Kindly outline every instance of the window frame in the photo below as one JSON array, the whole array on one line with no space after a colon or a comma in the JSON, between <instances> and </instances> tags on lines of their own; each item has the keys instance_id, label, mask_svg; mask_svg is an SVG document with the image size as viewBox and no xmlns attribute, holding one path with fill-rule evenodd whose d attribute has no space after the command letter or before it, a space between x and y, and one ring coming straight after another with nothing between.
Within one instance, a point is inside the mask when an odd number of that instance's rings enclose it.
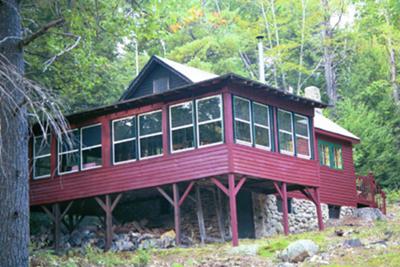
<instances>
[{"instance_id":1,"label":"window frame","mask_svg":"<svg viewBox=\"0 0 400 267\"><path fill-rule=\"evenodd\" d=\"M294 112L293 121L294 119L293 125L294 123L294 127L293 129L295 137L296 140L294 144L295 146L295 150L294 150L297 157L305 159L310 159L312 158L311 143L310 121L310 120L308 116L307 116L295 113ZM295 120L296 116L302 118L306 119L307 123L307 129L308 137L302 135L297 133L295 126ZM297 136L301 137L299 138L307 139L308 141L308 148L309 154L308 156L297 152Z\"/></svg>"},{"instance_id":2,"label":"window frame","mask_svg":"<svg viewBox=\"0 0 400 267\"><path fill-rule=\"evenodd\" d=\"M94 169L99 168L103 166L103 162L102 163L101 165L97 165L92 167L83 168L83 151L99 147L102 148L102 132L101 132L100 136L100 144L87 147L83 148L82 146L83 142L82 143L83 137L82 131L85 129L95 127L100 125L100 132L101 130L102 131L102 124L100 123L96 123L94 124L88 125L80 128L80 170L82 171ZM101 148L101 154L102 152L101 159L103 161L103 152Z\"/></svg>"},{"instance_id":3,"label":"window frame","mask_svg":"<svg viewBox=\"0 0 400 267\"><path fill-rule=\"evenodd\" d=\"M163 118L162 109L158 109L156 110L155 110L143 113L138 115L137 118L137 128L138 148L138 158L139 160L155 158L163 156L165 152L163 148L163 131L162 122ZM161 113L161 132L157 132L155 133L149 134L142 136L140 134L140 117L150 114L156 113L159 112ZM158 136L156 135L161 135L162 141L162 153L160 154L145 157L141 157L141 139L149 137Z\"/></svg>"},{"instance_id":4,"label":"window frame","mask_svg":"<svg viewBox=\"0 0 400 267\"><path fill-rule=\"evenodd\" d=\"M216 94L218 95L214 95L205 97L198 99L196 99L195 103L196 103L195 107L196 113L195 112L196 118L196 136L197 148L202 148L209 147L222 144L224 143L225 134L224 136L224 121L223 104L224 106L222 95L220 94ZM201 122L199 122L198 109L198 102L201 101L211 98L219 98L221 103L220 108L220 118ZM199 126L202 125L209 123L217 122L221 120L221 141L215 143L203 145L200 145L200 137Z\"/></svg>"},{"instance_id":5,"label":"window frame","mask_svg":"<svg viewBox=\"0 0 400 267\"><path fill-rule=\"evenodd\" d=\"M153 79L152 86L153 84L152 90L154 94L157 94L170 89L170 78L168 76L162 77L158 77L160 78ZM159 81L160 80L166 80L166 89L164 90L159 90L157 91L155 86L157 81Z\"/></svg>"},{"instance_id":6,"label":"window frame","mask_svg":"<svg viewBox=\"0 0 400 267\"><path fill-rule=\"evenodd\" d=\"M320 166L322 166L335 170L340 170L338 171L344 170L343 151L343 146L340 144L318 139L318 153ZM322 144L328 147L330 164L329 165L322 164L321 159L322 153L324 152L320 149ZM334 153L334 148L340 148L341 153L340 154L341 161L342 165L341 167L336 167Z\"/></svg>"},{"instance_id":7,"label":"window frame","mask_svg":"<svg viewBox=\"0 0 400 267\"><path fill-rule=\"evenodd\" d=\"M124 164L137 161L138 156L137 154L138 150L137 137L138 132L137 125L138 127L137 115L132 115L134 116L130 116L112 120L111 125L112 138L111 142L112 146L112 161L113 165L117 165ZM135 137L121 140L115 141L114 124L116 122L124 120L133 119L131 118L135 118ZM135 159L132 159L123 161L115 162L115 145L120 143L132 141L135 140L136 146L136 152Z\"/></svg>"},{"instance_id":8,"label":"window frame","mask_svg":"<svg viewBox=\"0 0 400 267\"><path fill-rule=\"evenodd\" d=\"M248 99L238 96L234 95L233 98L233 111L234 131L234 137L235 143L249 146L253 146L253 140L254 142L253 133L253 114L252 101ZM243 101L248 102L249 114L249 121L243 120L245 119L236 118L235 102L237 98ZM237 130L236 121L237 121L248 124L250 129L250 142L245 141L237 138Z\"/></svg>"},{"instance_id":9,"label":"window frame","mask_svg":"<svg viewBox=\"0 0 400 267\"><path fill-rule=\"evenodd\" d=\"M191 100L171 105L170 105L168 111L169 109L169 140L170 150L171 154L182 153L180 152L190 151L196 149L196 139L195 134L196 136L195 129L195 115L196 109L194 106L193 100ZM172 108L184 105L189 103L191 103L192 107L192 123L176 127L172 127ZM178 130L188 128L192 126L193 134L193 140L194 144L193 147L186 148L182 149L174 150L173 145L173 136L172 134L174 130Z\"/></svg>"},{"instance_id":10,"label":"window frame","mask_svg":"<svg viewBox=\"0 0 400 267\"><path fill-rule=\"evenodd\" d=\"M51 167L50 165L50 169L49 174L39 176L35 176L36 166L36 159L44 158L49 156L50 164L51 165L51 134L46 134L46 139L48 139L50 143L50 151L49 153L44 155L36 156L36 139L39 138L43 138L44 136L42 135L33 137L33 166L32 179L34 180L38 180L47 178L51 177Z\"/></svg>"},{"instance_id":11,"label":"window frame","mask_svg":"<svg viewBox=\"0 0 400 267\"><path fill-rule=\"evenodd\" d=\"M252 101L252 113L253 127L251 128L254 128L253 131L254 141L253 139L254 145L254 147L262 149L269 151L272 151L272 140L271 121L271 109L269 105L264 104L254 101ZM268 126L256 123L254 119L254 105L257 105L268 108L267 109L268 119ZM258 145L256 142L255 130L255 127L259 127L265 129L267 129L269 133L269 146Z\"/></svg>"},{"instance_id":12,"label":"window frame","mask_svg":"<svg viewBox=\"0 0 400 267\"><path fill-rule=\"evenodd\" d=\"M57 159L57 171L58 175L63 175L78 172L80 171L81 159L81 155L80 150L81 144L79 144L79 147L80 148L62 152L61 145L62 147L62 137L58 140ZM74 170L63 172L60 170L61 164L61 158L63 155L75 153L78 152L79 154L79 162L78 169L76 170ZM75 128L68 131L67 130L67 134L69 134L76 131L77 132L80 134L80 130L79 128Z\"/></svg>"},{"instance_id":13,"label":"window frame","mask_svg":"<svg viewBox=\"0 0 400 267\"><path fill-rule=\"evenodd\" d=\"M286 155L292 156L296 156L296 151L295 136L294 119L293 112L288 111L283 109L278 108L277 111L276 117L277 123L278 137L277 135L278 141L278 149L279 153ZM291 126L292 132L289 132L280 128L279 117L279 112L282 112L290 114L291 118ZM281 131L282 132L286 134L291 134L292 140L292 142L293 152L285 150L282 149L280 143L280 139L279 135Z\"/></svg>"}]
</instances>

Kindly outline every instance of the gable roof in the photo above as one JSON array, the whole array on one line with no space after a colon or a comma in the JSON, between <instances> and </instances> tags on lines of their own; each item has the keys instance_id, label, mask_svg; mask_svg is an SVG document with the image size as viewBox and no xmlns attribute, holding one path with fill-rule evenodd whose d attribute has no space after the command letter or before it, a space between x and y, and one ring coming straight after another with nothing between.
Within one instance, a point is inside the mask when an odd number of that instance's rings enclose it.
<instances>
[{"instance_id":1,"label":"gable roof","mask_svg":"<svg viewBox=\"0 0 400 267\"><path fill-rule=\"evenodd\" d=\"M137 84L138 86L153 69L156 65L160 65L167 69L181 78L188 84L191 84L200 82L218 77L218 75L203 71L199 69L192 67L167 59L157 56L153 55L140 72L127 88L119 100L125 100L133 95L136 90Z\"/></svg>"},{"instance_id":2,"label":"gable roof","mask_svg":"<svg viewBox=\"0 0 400 267\"><path fill-rule=\"evenodd\" d=\"M357 140L358 140L359 142L360 138L331 120L324 116L320 113L319 112L315 112L314 120L314 124L315 128L321 129L321 130L336 134Z\"/></svg>"}]
</instances>

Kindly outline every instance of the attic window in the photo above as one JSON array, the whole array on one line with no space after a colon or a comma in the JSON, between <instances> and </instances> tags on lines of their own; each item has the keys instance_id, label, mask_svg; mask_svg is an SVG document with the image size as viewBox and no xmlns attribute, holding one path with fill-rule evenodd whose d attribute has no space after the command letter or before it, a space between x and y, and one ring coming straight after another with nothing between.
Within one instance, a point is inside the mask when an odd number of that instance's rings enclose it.
<instances>
[{"instance_id":1,"label":"attic window","mask_svg":"<svg viewBox=\"0 0 400 267\"><path fill-rule=\"evenodd\" d=\"M167 77L160 77L162 78L154 79L153 82L153 93L159 93L165 91L169 89L169 78Z\"/></svg>"}]
</instances>

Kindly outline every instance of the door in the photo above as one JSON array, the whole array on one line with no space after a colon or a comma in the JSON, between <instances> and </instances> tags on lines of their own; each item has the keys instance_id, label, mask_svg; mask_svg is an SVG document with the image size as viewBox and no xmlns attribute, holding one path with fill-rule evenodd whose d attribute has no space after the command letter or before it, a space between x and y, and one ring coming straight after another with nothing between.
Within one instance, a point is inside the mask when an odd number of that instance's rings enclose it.
<instances>
[{"instance_id":1,"label":"door","mask_svg":"<svg viewBox=\"0 0 400 267\"><path fill-rule=\"evenodd\" d=\"M252 197L251 192L246 192L248 191L241 190L237 195L237 212L238 224L239 238L255 238L254 220L253 215L253 208Z\"/></svg>"}]
</instances>

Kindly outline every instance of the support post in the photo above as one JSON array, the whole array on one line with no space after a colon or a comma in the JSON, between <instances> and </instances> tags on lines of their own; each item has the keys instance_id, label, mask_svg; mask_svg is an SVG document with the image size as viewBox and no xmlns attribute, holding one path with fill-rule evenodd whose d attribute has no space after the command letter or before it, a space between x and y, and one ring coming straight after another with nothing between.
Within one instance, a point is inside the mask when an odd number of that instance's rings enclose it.
<instances>
[{"instance_id":1,"label":"support post","mask_svg":"<svg viewBox=\"0 0 400 267\"><path fill-rule=\"evenodd\" d=\"M178 247L180 244L180 218L179 191L177 184L173 184L173 195L174 217L175 227L176 243Z\"/></svg>"},{"instance_id":2,"label":"support post","mask_svg":"<svg viewBox=\"0 0 400 267\"><path fill-rule=\"evenodd\" d=\"M53 205L54 226L54 248L56 252L58 252L60 251L61 235L61 219L60 208L59 203L56 203L54 204Z\"/></svg>"},{"instance_id":3,"label":"support post","mask_svg":"<svg viewBox=\"0 0 400 267\"><path fill-rule=\"evenodd\" d=\"M204 244L206 239L206 232L205 228L203 211L202 206L201 200L200 187L198 186L197 185L195 189L196 201L196 212L198 219L199 228L201 244Z\"/></svg>"},{"instance_id":4,"label":"support post","mask_svg":"<svg viewBox=\"0 0 400 267\"><path fill-rule=\"evenodd\" d=\"M288 213L288 206L287 189L287 185L284 181L284 183L282 183L281 191L282 195L281 197L282 201L282 205L283 217L282 215L284 234L287 235L289 234Z\"/></svg>"},{"instance_id":5,"label":"support post","mask_svg":"<svg viewBox=\"0 0 400 267\"><path fill-rule=\"evenodd\" d=\"M318 188L314 188L314 195L316 208L318 221L319 230L322 231L324 230L324 226L322 213L320 199L319 190Z\"/></svg>"},{"instance_id":6,"label":"support post","mask_svg":"<svg viewBox=\"0 0 400 267\"><path fill-rule=\"evenodd\" d=\"M238 230L237 215L236 196L235 183L235 179L234 174L229 174L228 177L229 190L228 191L229 195L230 215L231 226L232 236L232 245L237 247L239 243L238 238Z\"/></svg>"}]
</instances>

